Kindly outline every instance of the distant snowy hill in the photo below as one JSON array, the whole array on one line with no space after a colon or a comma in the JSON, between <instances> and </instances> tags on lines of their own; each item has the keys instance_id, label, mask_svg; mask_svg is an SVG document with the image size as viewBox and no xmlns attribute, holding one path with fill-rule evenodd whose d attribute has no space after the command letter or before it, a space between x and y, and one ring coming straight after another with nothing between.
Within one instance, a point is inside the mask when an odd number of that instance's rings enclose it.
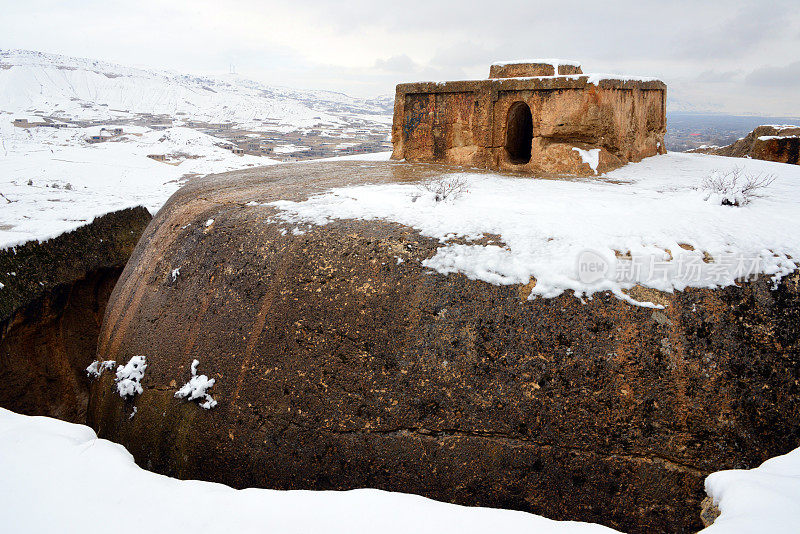
<instances>
[{"instance_id":1,"label":"distant snowy hill","mask_svg":"<svg viewBox=\"0 0 800 534\"><path fill-rule=\"evenodd\" d=\"M196 176L304 159L356 156L387 150L393 98L360 99L334 92L271 87L234 75L201 77L24 50L0 50L0 249L35 239L46 239L90 222L94 216L140 204L155 212L179 186Z\"/></svg>"},{"instance_id":2,"label":"distant snowy hill","mask_svg":"<svg viewBox=\"0 0 800 534\"><path fill-rule=\"evenodd\" d=\"M200 77L164 71L128 67L105 62L23 50L0 50L0 111L29 114L75 120L123 120L146 114L210 123L229 123L256 128L265 124L287 128L305 128L329 125L342 125L355 117L386 125L391 122L391 97L363 99L327 91L308 91L268 86L234 75Z\"/></svg>"}]
</instances>

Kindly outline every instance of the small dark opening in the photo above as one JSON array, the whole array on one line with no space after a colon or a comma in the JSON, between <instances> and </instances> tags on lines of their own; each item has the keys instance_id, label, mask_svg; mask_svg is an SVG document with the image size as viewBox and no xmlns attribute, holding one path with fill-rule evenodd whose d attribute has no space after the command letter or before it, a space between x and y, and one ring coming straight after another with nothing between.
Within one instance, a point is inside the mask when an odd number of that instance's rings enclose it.
<instances>
[{"instance_id":1,"label":"small dark opening","mask_svg":"<svg viewBox=\"0 0 800 534\"><path fill-rule=\"evenodd\" d=\"M524 164L529 162L531 158L531 149L533 133L532 115L529 106L523 102L515 102L510 108L508 113L506 135L506 143L505 147L510 161L515 164Z\"/></svg>"}]
</instances>

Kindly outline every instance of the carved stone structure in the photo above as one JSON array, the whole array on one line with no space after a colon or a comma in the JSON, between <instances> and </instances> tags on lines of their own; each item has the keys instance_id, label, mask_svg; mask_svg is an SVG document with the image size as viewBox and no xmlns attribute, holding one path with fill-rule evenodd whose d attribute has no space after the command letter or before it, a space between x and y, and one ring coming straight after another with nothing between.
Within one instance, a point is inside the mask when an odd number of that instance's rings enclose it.
<instances>
[{"instance_id":1,"label":"carved stone structure","mask_svg":"<svg viewBox=\"0 0 800 534\"><path fill-rule=\"evenodd\" d=\"M596 174L664 152L666 85L659 80L602 74L583 74L579 63L553 60L534 60L526 62L500 63L491 66L489 80L405 83L397 85L392 134L394 148L393 159L447 163L484 168L542 173Z\"/></svg>"}]
</instances>

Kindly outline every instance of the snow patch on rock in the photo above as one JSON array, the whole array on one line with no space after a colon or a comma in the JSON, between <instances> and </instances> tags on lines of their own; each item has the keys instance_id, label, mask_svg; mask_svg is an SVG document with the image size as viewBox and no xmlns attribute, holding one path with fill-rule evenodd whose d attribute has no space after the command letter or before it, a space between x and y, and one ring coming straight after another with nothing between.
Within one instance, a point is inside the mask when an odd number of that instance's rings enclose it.
<instances>
[{"instance_id":1,"label":"snow patch on rock","mask_svg":"<svg viewBox=\"0 0 800 534\"><path fill-rule=\"evenodd\" d=\"M578 298L606 290L631 303L626 291L638 285L667 292L693 287L721 288L753 275L768 275L775 282L797 269L800 256L800 235L795 230L796 213L800 212L800 167L758 160L741 160L701 154L673 153L648 158L605 174L605 178L550 180L488 174L458 173L467 180L469 192L450 202L437 202L420 194L416 184L392 183L337 188L299 202L281 200L267 204L280 210L271 219L276 223L325 225L336 219L384 220L404 224L443 244L423 265L445 275L455 273L494 284L526 284L536 279L529 298L554 297L571 290ZM773 174L778 178L751 203L736 209L705 202L702 181L715 171L737 166L751 174ZM592 251L595 261L604 264L609 275L591 279L581 275L579 262L586 251ZM500 244L477 244L486 234L499 236Z\"/></svg>"},{"instance_id":2,"label":"snow patch on rock","mask_svg":"<svg viewBox=\"0 0 800 534\"><path fill-rule=\"evenodd\" d=\"M137 355L139 356L133 356L125 366L120 365L117 369L116 374L117 391L121 397L125 398L144 392L141 383L147 366L145 356Z\"/></svg>"},{"instance_id":3,"label":"snow patch on rock","mask_svg":"<svg viewBox=\"0 0 800 534\"><path fill-rule=\"evenodd\" d=\"M184 398L192 401L197 400L205 400L199 405L203 408L208 410L216 406L218 402L208 394L208 390L216 383L214 378L209 379L205 374L197 375L197 368L200 362L195 358L191 365L191 379L178 390L175 394L175 398Z\"/></svg>"},{"instance_id":4,"label":"snow patch on rock","mask_svg":"<svg viewBox=\"0 0 800 534\"><path fill-rule=\"evenodd\" d=\"M597 173L597 168L599 164L599 157L601 149L598 148L586 150L577 147L573 147L572 150L577 152L580 156L583 162L589 165L589 166L596 175Z\"/></svg>"},{"instance_id":5,"label":"snow patch on rock","mask_svg":"<svg viewBox=\"0 0 800 534\"><path fill-rule=\"evenodd\" d=\"M99 378L104 371L113 369L116 362L112 360L105 361L95 361L86 368L87 376L95 378Z\"/></svg>"}]
</instances>

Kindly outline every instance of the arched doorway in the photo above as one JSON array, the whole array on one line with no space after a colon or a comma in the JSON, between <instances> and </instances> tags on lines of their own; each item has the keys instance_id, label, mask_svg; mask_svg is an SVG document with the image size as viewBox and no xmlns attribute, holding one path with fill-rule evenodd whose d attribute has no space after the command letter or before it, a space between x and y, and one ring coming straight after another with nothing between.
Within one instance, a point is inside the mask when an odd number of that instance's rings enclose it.
<instances>
[{"instance_id":1,"label":"arched doorway","mask_svg":"<svg viewBox=\"0 0 800 534\"><path fill-rule=\"evenodd\" d=\"M529 162L531 158L531 151L533 132L532 115L529 106L523 102L516 102L509 108L506 125L506 139L505 148L511 163L518 164L524 164Z\"/></svg>"}]
</instances>

